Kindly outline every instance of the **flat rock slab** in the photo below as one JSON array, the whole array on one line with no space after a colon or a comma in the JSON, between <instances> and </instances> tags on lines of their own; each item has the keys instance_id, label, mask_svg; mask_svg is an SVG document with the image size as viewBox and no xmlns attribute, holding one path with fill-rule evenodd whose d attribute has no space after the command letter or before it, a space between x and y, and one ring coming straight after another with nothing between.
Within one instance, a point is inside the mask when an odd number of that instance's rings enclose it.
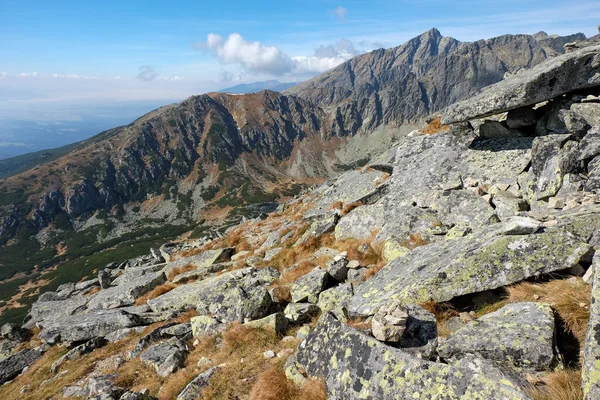
<instances>
[{"instance_id":1,"label":"flat rock slab","mask_svg":"<svg viewBox=\"0 0 600 400\"><path fill-rule=\"evenodd\" d=\"M540 303L527 302L509 304L497 311L486 315L466 325L453 334L438 347L438 354L447 361L455 362L469 355L475 355L485 359L497 362L522 371L542 371L549 370L555 361L554 346L555 324L553 312L549 305Z\"/></svg>"},{"instance_id":2,"label":"flat rock slab","mask_svg":"<svg viewBox=\"0 0 600 400\"><path fill-rule=\"evenodd\" d=\"M208 269L212 264L225 262L230 260L236 249L231 248L224 248L220 249L208 250L196 255L183 258L173 262L168 263L163 270L167 275L174 270L178 268L181 268L189 264L194 265L197 270L201 270Z\"/></svg>"},{"instance_id":3,"label":"flat rock slab","mask_svg":"<svg viewBox=\"0 0 600 400\"><path fill-rule=\"evenodd\" d=\"M4 384L6 382L11 380L20 374L23 370L41 357L42 352L34 349L25 349L15 354L0 362L0 384Z\"/></svg>"},{"instance_id":4,"label":"flat rock slab","mask_svg":"<svg viewBox=\"0 0 600 400\"><path fill-rule=\"evenodd\" d=\"M334 318L331 314L325 314L298 348L297 363L311 376L324 377L328 398L339 399L483 399L490 400L499 399L529 399L526 395L508 381L491 379L467 369L421 360L393 347L388 346Z\"/></svg>"},{"instance_id":5,"label":"flat rock slab","mask_svg":"<svg viewBox=\"0 0 600 400\"><path fill-rule=\"evenodd\" d=\"M209 384L210 379L216 371L218 367L212 367L207 370L199 375L190 382L177 397L176 400L194 400L200 398L202 390Z\"/></svg>"},{"instance_id":6,"label":"flat rock slab","mask_svg":"<svg viewBox=\"0 0 600 400\"><path fill-rule=\"evenodd\" d=\"M307 301L311 303L318 303L319 295L325 288L329 279L329 275L326 270L316 269L307 274L298 278L291 287L290 292L291 292L292 302L303 302Z\"/></svg>"},{"instance_id":7,"label":"flat rock slab","mask_svg":"<svg viewBox=\"0 0 600 400\"><path fill-rule=\"evenodd\" d=\"M28 315L27 319L26 327L32 327L36 324L43 326L46 321L51 321L65 317L73 314L84 309L85 305L87 304L88 298L84 296L74 296L76 297L55 301L40 301L33 303Z\"/></svg>"},{"instance_id":8,"label":"flat rock slab","mask_svg":"<svg viewBox=\"0 0 600 400\"><path fill-rule=\"evenodd\" d=\"M112 332L122 329L142 325L139 317L121 310L116 309L114 310L100 310L88 313L69 316L59 319L54 320L46 324L39 335L40 339L50 344L62 342L77 342L86 341L98 337L102 337Z\"/></svg>"},{"instance_id":9,"label":"flat rock slab","mask_svg":"<svg viewBox=\"0 0 600 400\"><path fill-rule=\"evenodd\" d=\"M185 343L181 340L174 338L167 341L150 346L140 357L142 361L155 368L159 376L166 377L182 367L187 356L187 349Z\"/></svg>"},{"instance_id":10,"label":"flat rock slab","mask_svg":"<svg viewBox=\"0 0 600 400\"><path fill-rule=\"evenodd\" d=\"M529 70L485 88L482 93L467 100L451 105L442 112L442 123L446 124L471 120L497 114L511 110L545 101L575 90L588 88L600 85L600 46L591 46L550 59Z\"/></svg>"},{"instance_id":11,"label":"flat rock slab","mask_svg":"<svg viewBox=\"0 0 600 400\"><path fill-rule=\"evenodd\" d=\"M593 274L592 299L590 307L590 318L585 342L584 353L584 359L582 373L582 381L584 396L584 400L592 400L600 398L600 254L596 254L594 258L592 266L594 270Z\"/></svg>"},{"instance_id":12,"label":"flat rock slab","mask_svg":"<svg viewBox=\"0 0 600 400\"><path fill-rule=\"evenodd\" d=\"M393 301L397 301L420 304L430 301L443 302L458 296L497 288L521 281L530 277L573 267L582 259L589 260L594 251L592 247L569 233L561 230L550 230L540 233L528 235L501 235L503 224L494 224L465 237L437 242L417 248L410 253L391 262L369 280L355 288L355 294L350 301L348 309L351 314L363 316L373 315L379 307Z\"/></svg>"},{"instance_id":13,"label":"flat rock slab","mask_svg":"<svg viewBox=\"0 0 600 400\"><path fill-rule=\"evenodd\" d=\"M124 281L119 285L102 290L93 296L88 302L87 306L88 310L117 308L134 304L137 298L145 294L160 285L166 282L166 277L164 272L152 272Z\"/></svg>"}]
</instances>

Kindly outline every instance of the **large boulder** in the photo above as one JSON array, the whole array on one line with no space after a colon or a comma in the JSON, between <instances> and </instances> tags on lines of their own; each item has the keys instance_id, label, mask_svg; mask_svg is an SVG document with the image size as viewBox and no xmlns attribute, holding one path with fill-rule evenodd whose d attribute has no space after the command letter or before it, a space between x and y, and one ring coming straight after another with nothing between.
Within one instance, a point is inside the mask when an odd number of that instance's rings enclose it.
<instances>
[{"instance_id":1,"label":"large boulder","mask_svg":"<svg viewBox=\"0 0 600 400\"><path fill-rule=\"evenodd\" d=\"M593 269L592 297L590 305L590 318L587 331L584 349L584 359L582 373L582 381L584 397L585 400L591 400L600 398L600 254L594 256L594 260L592 265Z\"/></svg>"},{"instance_id":2,"label":"large boulder","mask_svg":"<svg viewBox=\"0 0 600 400\"><path fill-rule=\"evenodd\" d=\"M322 377L325 381L328 398L351 399L410 399L414 398L431 399L451 399L468 398L492 400L497 399L529 399L525 394L505 380L495 380L467 369L422 360L395 348L390 347L336 319L332 314L325 314L298 348L297 363L311 376Z\"/></svg>"},{"instance_id":3,"label":"large boulder","mask_svg":"<svg viewBox=\"0 0 600 400\"><path fill-rule=\"evenodd\" d=\"M176 371L183 366L188 352L187 346L183 340L174 337L164 342L155 344L150 346L140 357L142 361L155 368L159 376L166 377Z\"/></svg>"},{"instance_id":4,"label":"large boulder","mask_svg":"<svg viewBox=\"0 0 600 400\"><path fill-rule=\"evenodd\" d=\"M393 301L399 301L419 304L429 301L443 302L462 295L479 292L504 286L535 276L569 268L590 259L593 253L593 248L571 234L558 229L527 235L502 235L503 224L496 224L464 237L438 242L417 248L410 253L391 262L369 280L355 288L355 294L349 302L349 313L356 315L373 315L381 306Z\"/></svg>"},{"instance_id":5,"label":"large boulder","mask_svg":"<svg viewBox=\"0 0 600 400\"><path fill-rule=\"evenodd\" d=\"M523 371L548 371L555 361L554 345L555 325L553 311L549 305L540 303L514 303L507 305L495 312L486 315L464 326L445 340L438 348L439 355L447 361L455 362L470 355L474 355L489 360Z\"/></svg>"},{"instance_id":6,"label":"large boulder","mask_svg":"<svg viewBox=\"0 0 600 400\"><path fill-rule=\"evenodd\" d=\"M138 326L143 324L139 317L119 309L112 310L100 310L87 313L58 318L45 323L43 330L39 333L39 338L49 344L80 342L103 336L120 329Z\"/></svg>"},{"instance_id":7,"label":"large boulder","mask_svg":"<svg viewBox=\"0 0 600 400\"><path fill-rule=\"evenodd\" d=\"M46 323L72 315L85 309L85 305L87 304L88 298L84 296L76 296L68 299L53 301L38 301L32 304L27 317L25 327L30 328L36 325L44 326Z\"/></svg>"},{"instance_id":8,"label":"large boulder","mask_svg":"<svg viewBox=\"0 0 600 400\"><path fill-rule=\"evenodd\" d=\"M194 400L200 398L202 391L209 383L210 379L216 371L218 367L213 367L200 374L191 381L179 394L175 400Z\"/></svg>"},{"instance_id":9,"label":"large boulder","mask_svg":"<svg viewBox=\"0 0 600 400\"><path fill-rule=\"evenodd\" d=\"M442 112L442 123L446 124L471 120L497 114L548 100L578 89L584 89L600 85L600 77L597 72L600 65L600 45L588 47L550 59L524 72L485 88L482 93L467 100L451 105Z\"/></svg>"},{"instance_id":10,"label":"large boulder","mask_svg":"<svg viewBox=\"0 0 600 400\"><path fill-rule=\"evenodd\" d=\"M41 357L42 352L34 349L25 349L11 356L4 360L0 361L0 385L11 380L21 373L26 367L28 367Z\"/></svg>"},{"instance_id":11,"label":"large boulder","mask_svg":"<svg viewBox=\"0 0 600 400\"><path fill-rule=\"evenodd\" d=\"M91 310L98 309L107 309L133 305L138 297L142 296L156 287L166 282L166 275L162 272L155 272L142 275L136 278L132 278L117 286L113 286L107 289L102 290L93 296L87 303L87 309Z\"/></svg>"},{"instance_id":12,"label":"large boulder","mask_svg":"<svg viewBox=\"0 0 600 400\"><path fill-rule=\"evenodd\" d=\"M366 240L370 238L380 229L384 222L384 208L382 203L377 204L362 206L356 208L340 219L335 228L335 234L336 240L344 240L349 239Z\"/></svg>"},{"instance_id":13,"label":"large boulder","mask_svg":"<svg viewBox=\"0 0 600 400\"><path fill-rule=\"evenodd\" d=\"M230 260L231 256L235 253L235 248L222 248L220 249L208 250L196 255L185 257L167 264L163 270L167 275L176 269L181 268L187 265L191 265L195 266L197 270L209 270L211 265L225 262Z\"/></svg>"},{"instance_id":14,"label":"large boulder","mask_svg":"<svg viewBox=\"0 0 600 400\"><path fill-rule=\"evenodd\" d=\"M300 277L295 281L290 290L291 292L292 302L303 302L307 301L311 303L317 303L319 294L325 289L330 278L328 273L326 270L316 269Z\"/></svg>"}]
</instances>

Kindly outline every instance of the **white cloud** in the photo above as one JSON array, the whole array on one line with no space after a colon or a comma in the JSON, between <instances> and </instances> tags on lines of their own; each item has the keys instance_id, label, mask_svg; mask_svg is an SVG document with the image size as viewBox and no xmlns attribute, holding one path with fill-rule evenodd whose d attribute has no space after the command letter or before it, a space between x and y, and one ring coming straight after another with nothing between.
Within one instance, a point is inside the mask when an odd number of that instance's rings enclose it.
<instances>
[{"instance_id":1,"label":"white cloud","mask_svg":"<svg viewBox=\"0 0 600 400\"><path fill-rule=\"evenodd\" d=\"M0 72L0 79L8 77L8 73L4 72Z\"/></svg>"},{"instance_id":2,"label":"white cloud","mask_svg":"<svg viewBox=\"0 0 600 400\"><path fill-rule=\"evenodd\" d=\"M147 82L155 80L157 78L158 74L155 72L153 67L148 65L144 65L139 68L139 72L136 77L136 79Z\"/></svg>"},{"instance_id":3,"label":"white cloud","mask_svg":"<svg viewBox=\"0 0 600 400\"><path fill-rule=\"evenodd\" d=\"M248 71L256 73L267 73L275 75L281 75L291 72L294 68L294 63L290 57L284 53L277 47L265 45L257 41L252 42L245 40L239 33L232 33L225 39L219 35L210 33L205 41L194 46L198 49L207 51L219 59L222 64L238 64Z\"/></svg>"},{"instance_id":4,"label":"white cloud","mask_svg":"<svg viewBox=\"0 0 600 400\"><path fill-rule=\"evenodd\" d=\"M207 51L214 56L223 64L237 64L247 71L254 74L266 74L278 76L293 74L312 74L324 72L363 52L355 48L350 40L343 39L334 44L325 46L321 45L315 49L313 56L305 56L301 55L290 57L277 47L265 45L257 41L253 42L247 41L238 33L231 33L227 39L215 34L211 33L206 40L195 45L196 49ZM234 80L234 75L226 71L221 71L220 77L223 82Z\"/></svg>"},{"instance_id":5,"label":"white cloud","mask_svg":"<svg viewBox=\"0 0 600 400\"><path fill-rule=\"evenodd\" d=\"M336 17L342 22L346 22L347 10L347 9L341 6L338 6L337 8L329 12L334 16Z\"/></svg>"}]
</instances>

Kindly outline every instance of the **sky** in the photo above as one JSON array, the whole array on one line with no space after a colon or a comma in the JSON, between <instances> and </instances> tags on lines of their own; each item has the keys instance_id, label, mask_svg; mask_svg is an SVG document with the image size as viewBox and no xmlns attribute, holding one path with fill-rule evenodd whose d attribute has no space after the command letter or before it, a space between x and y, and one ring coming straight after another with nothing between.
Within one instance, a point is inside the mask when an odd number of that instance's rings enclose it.
<instances>
[{"instance_id":1,"label":"sky","mask_svg":"<svg viewBox=\"0 0 600 400\"><path fill-rule=\"evenodd\" d=\"M182 100L189 96L232 86L238 83L274 79L286 82L300 82L325 71L358 54L377 48L395 46L435 26L444 34L466 42L508 33L533 33L543 30L550 34L584 33L589 36L595 35L600 21L600 1L510 0L506 1L470 0L455 1L439 0L375 0L235 1L231 0L123 1L0 0L0 119L39 121L77 120L82 118L80 110L104 109L107 105L126 108L132 104L164 104ZM3 140L0 124L0 147Z\"/></svg>"}]
</instances>

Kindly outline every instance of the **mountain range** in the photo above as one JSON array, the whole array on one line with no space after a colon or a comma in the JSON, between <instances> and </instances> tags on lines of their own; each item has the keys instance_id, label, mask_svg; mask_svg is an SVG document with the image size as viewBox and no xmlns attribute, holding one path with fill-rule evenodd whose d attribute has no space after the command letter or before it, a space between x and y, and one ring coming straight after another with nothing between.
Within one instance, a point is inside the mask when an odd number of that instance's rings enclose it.
<instances>
[{"instance_id":1,"label":"mountain range","mask_svg":"<svg viewBox=\"0 0 600 400\"><path fill-rule=\"evenodd\" d=\"M227 88L219 90L218 92L234 94L243 94L252 93L265 90L268 90L281 92L292 87L297 85L299 83L291 82L281 82L277 80L270 80L266 81L257 82L249 83L244 83L240 84Z\"/></svg>"}]
</instances>

